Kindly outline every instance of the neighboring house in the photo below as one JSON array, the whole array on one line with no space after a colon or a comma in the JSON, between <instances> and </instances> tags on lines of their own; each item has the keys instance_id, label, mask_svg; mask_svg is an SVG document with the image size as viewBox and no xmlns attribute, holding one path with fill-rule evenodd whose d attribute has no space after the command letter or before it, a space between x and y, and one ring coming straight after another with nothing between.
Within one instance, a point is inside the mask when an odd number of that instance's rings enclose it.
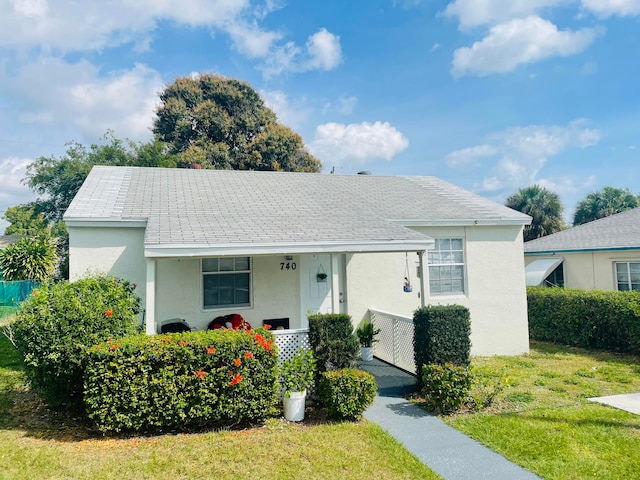
<instances>
[{"instance_id":1,"label":"neighboring house","mask_svg":"<svg viewBox=\"0 0 640 480\"><path fill-rule=\"evenodd\" d=\"M640 207L581 225L524 243L527 285L556 285L571 288L613 290L640 290Z\"/></svg>"},{"instance_id":2,"label":"neighboring house","mask_svg":"<svg viewBox=\"0 0 640 480\"><path fill-rule=\"evenodd\" d=\"M307 328L307 312L344 312L351 315L355 325L368 315L369 308L410 316L423 304L462 304L471 310L473 355L516 354L529 351L522 239L523 227L531 218L433 177L395 177L268 172L115 167L94 167L63 217L69 234L71 281L93 272L104 272L136 282L145 308L146 332L157 333L160 322L177 317L202 330L215 316L239 312L252 326L260 326L265 319L287 319L289 329ZM414 287L409 294L403 291L406 276Z\"/></svg>"}]
</instances>

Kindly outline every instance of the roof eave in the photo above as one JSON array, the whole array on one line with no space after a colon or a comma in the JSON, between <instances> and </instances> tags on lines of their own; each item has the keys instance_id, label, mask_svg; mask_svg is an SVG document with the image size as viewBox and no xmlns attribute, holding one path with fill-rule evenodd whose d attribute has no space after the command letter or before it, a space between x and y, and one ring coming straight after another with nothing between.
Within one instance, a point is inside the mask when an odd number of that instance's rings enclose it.
<instances>
[{"instance_id":1,"label":"roof eave","mask_svg":"<svg viewBox=\"0 0 640 480\"><path fill-rule=\"evenodd\" d=\"M456 226L496 226L500 225L515 226L523 226L531 224L531 217L518 219L512 218L507 219L503 218L473 219L474 218L461 219L411 219L407 220L401 219L389 221L408 227L435 226L443 226L447 227Z\"/></svg>"},{"instance_id":2,"label":"roof eave","mask_svg":"<svg viewBox=\"0 0 640 480\"><path fill-rule=\"evenodd\" d=\"M524 251L524 255L549 255L571 253L588 253L592 252L613 251L627 251L640 250L640 246L630 246L626 247L600 247L577 249L562 249L552 250L530 251Z\"/></svg>"},{"instance_id":3,"label":"roof eave","mask_svg":"<svg viewBox=\"0 0 640 480\"><path fill-rule=\"evenodd\" d=\"M425 236L425 240L358 241L340 242L307 242L232 244L200 245L145 245L145 257L150 258L185 257L230 256L284 255L319 253L372 253L422 251L434 248L434 240Z\"/></svg>"},{"instance_id":4,"label":"roof eave","mask_svg":"<svg viewBox=\"0 0 640 480\"><path fill-rule=\"evenodd\" d=\"M147 227L147 218L101 218L97 217L93 218L89 217L65 217L64 222L67 227L111 227L109 228L118 227L126 228L137 227Z\"/></svg>"}]
</instances>

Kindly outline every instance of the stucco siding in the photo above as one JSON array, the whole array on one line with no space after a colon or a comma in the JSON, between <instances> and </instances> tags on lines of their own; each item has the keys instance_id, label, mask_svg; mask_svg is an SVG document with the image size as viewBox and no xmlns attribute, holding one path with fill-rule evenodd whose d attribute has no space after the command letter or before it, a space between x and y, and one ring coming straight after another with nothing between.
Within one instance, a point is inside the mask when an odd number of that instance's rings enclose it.
<instances>
[{"instance_id":1,"label":"stucco siding","mask_svg":"<svg viewBox=\"0 0 640 480\"><path fill-rule=\"evenodd\" d=\"M144 290L143 286L146 280L146 264L144 256L144 228L115 228L93 227L68 227L69 239L69 269L70 281L74 281L93 273L102 273L125 279L139 286L136 291L144 300Z\"/></svg>"},{"instance_id":2,"label":"stucco siding","mask_svg":"<svg viewBox=\"0 0 640 480\"><path fill-rule=\"evenodd\" d=\"M156 281L156 322L175 317L186 319L193 328L205 329L210 321L218 316L233 313L241 314L252 326L261 326L264 319L289 317L292 329L300 326L299 308L299 270L281 270L280 266L283 256L257 256L252 258L251 286L252 296L252 307L209 309L203 309L201 259L158 259ZM295 256L293 262L299 263L299 259Z\"/></svg>"},{"instance_id":3,"label":"stucco siding","mask_svg":"<svg viewBox=\"0 0 640 480\"><path fill-rule=\"evenodd\" d=\"M640 262L640 251L632 250L614 251L604 251L582 252L567 253L559 252L555 255L563 258L565 288L611 290L616 290L617 286L615 274L615 262ZM537 259L550 258L550 255L525 255L525 262L526 266Z\"/></svg>"},{"instance_id":4,"label":"stucco siding","mask_svg":"<svg viewBox=\"0 0 640 480\"><path fill-rule=\"evenodd\" d=\"M463 238L465 253L465 295L433 296L429 294L427 260L425 255L425 291L427 304L460 304L470 309L472 324L472 355L509 355L528 352L529 346L521 227L513 226L493 227L421 227L415 229L434 238ZM416 308L420 308L419 285L416 269L418 258L415 253L408 253L410 275L414 289L412 293L404 293L402 287L405 274L405 254L355 254L348 257L347 268L349 312L356 324L365 317L368 307L411 317Z\"/></svg>"}]
</instances>

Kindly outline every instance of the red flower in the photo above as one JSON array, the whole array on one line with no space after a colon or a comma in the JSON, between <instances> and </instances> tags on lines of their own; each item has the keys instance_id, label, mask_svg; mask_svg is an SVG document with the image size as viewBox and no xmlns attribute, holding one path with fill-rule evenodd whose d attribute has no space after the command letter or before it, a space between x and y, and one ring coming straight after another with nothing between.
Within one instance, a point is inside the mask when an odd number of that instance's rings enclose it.
<instances>
[{"instance_id":1,"label":"red flower","mask_svg":"<svg viewBox=\"0 0 640 480\"><path fill-rule=\"evenodd\" d=\"M271 329L271 325L267 324L264 324L263 327L264 328L267 330Z\"/></svg>"},{"instance_id":2,"label":"red flower","mask_svg":"<svg viewBox=\"0 0 640 480\"><path fill-rule=\"evenodd\" d=\"M272 347L273 343L272 341L267 341L264 346L265 350L270 351Z\"/></svg>"},{"instance_id":3,"label":"red flower","mask_svg":"<svg viewBox=\"0 0 640 480\"><path fill-rule=\"evenodd\" d=\"M195 372L195 375L198 379L203 380L207 376L207 372L200 369Z\"/></svg>"},{"instance_id":4,"label":"red flower","mask_svg":"<svg viewBox=\"0 0 640 480\"><path fill-rule=\"evenodd\" d=\"M240 374L236 374L233 378L228 384L228 386L232 386L237 384L241 382L242 381L242 377ZM230 373L232 373L231 371Z\"/></svg>"},{"instance_id":5,"label":"red flower","mask_svg":"<svg viewBox=\"0 0 640 480\"><path fill-rule=\"evenodd\" d=\"M162 341L165 343L170 343L171 341L171 339L167 337L163 337L165 338L162 338Z\"/></svg>"},{"instance_id":6,"label":"red flower","mask_svg":"<svg viewBox=\"0 0 640 480\"><path fill-rule=\"evenodd\" d=\"M109 309L110 310L106 310L104 314L106 318L112 318L113 316L113 311Z\"/></svg>"},{"instance_id":7,"label":"red flower","mask_svg":"<svg viewBox=\"0 0 640 480\"><path fill-rule=\"evenodd\" d=\"M242 363L240 358L235 358L233 362L235 366L239 367L241 364Z\"/></svg>"},{"instance_id":8,"label":"red flower","mask_svg":"<svg viewBox=\"0 0 640 480\"><path fill-rule=\"evenodd\" d=\"M181 346L186 346L190 343L187 341L182 340L177 343Z\"/></svg>"},{"instance_id":9,"label":"red flower","mask_svg":"<svg viewBox=\"0 0 640 480\"><path fill-rule=\"evenodd\" d=\"M38 290L34 290L32 293L33 296L37 296L39 295L39 291Z\"/></svg>"},{"instance_id":10,"label":"red flower","mask_svg":"<svg viewBox=\"0 0 640 480\"><path fill-rule=\"evenodd\" d=\"M255 357L254 356L252 352L248 351L244 354L244 356L245 360L251 358Z\"/></svg>"},{"instance_id":11,"label":"red flower","mask_svg":"<svg viewBox=\"0 0 640 480\"><path fill-rule=\"evenodd\" d=\"M118 343L114 343L116 344L113 344L109 346L109 350L112 351L116 349L120 348L120 344Z\"/></svg>"},{"instance_id":12,"label":"red flower","mask_svg":"<svg viewBox=\"0 0 640 480\"><path fill-rule=\"evenodd\" d=\"M209 354L214 354L216 353L216 349L215 348L213 345L211 345L206 349L206 353Z\"/></svg>"},{"instance_id":13,"label":"red flower","mask_svg":"<svg viewBox=\"0 0 640 480\"><path fill-rule=\"evenodd\" d=\"M113 341L113 337L108 337L108 341L110 342Z\"/></svg>"}]
</instances>

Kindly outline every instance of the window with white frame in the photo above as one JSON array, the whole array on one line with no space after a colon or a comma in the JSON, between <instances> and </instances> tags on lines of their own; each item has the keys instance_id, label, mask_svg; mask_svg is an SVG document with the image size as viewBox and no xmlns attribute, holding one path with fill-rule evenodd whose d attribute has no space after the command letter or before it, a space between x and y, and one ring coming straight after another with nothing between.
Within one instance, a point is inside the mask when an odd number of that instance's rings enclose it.
<instances>
[{"instance_id":1,"label":"window with white frame","mask_svg":"<svg viewBox=\"0 0 640 480\"><path fill-rule=\"evenodd\" d=\"M223 257L219 258L202 258L203 294L203 309L242 307L250 306L251 264L250 257Z\"/></svg>"},{"instance_id":2,"label":"window with white frame","mask_svg":"<svg viewBox=\"0 0 640 480\"><path fill-rule=\"evenodd\" d=\"M636 262L616 262L615 264L617 285L617 289L621 291L626 291L635 290L640 291L640 263Z\"/></svg>"},{"instance_id":3,"label":"window with white frame","mask_svg":"<svg viewBox=\"0 0 640 480\"><path fill-rule=\"evenodd\" d=\"M428 251L429 284L430 294L434 296L464 294L464 261L463 240L459 238L450 238L446 239L435 239L435 249Z\"/></svg>"}]
</instances>

